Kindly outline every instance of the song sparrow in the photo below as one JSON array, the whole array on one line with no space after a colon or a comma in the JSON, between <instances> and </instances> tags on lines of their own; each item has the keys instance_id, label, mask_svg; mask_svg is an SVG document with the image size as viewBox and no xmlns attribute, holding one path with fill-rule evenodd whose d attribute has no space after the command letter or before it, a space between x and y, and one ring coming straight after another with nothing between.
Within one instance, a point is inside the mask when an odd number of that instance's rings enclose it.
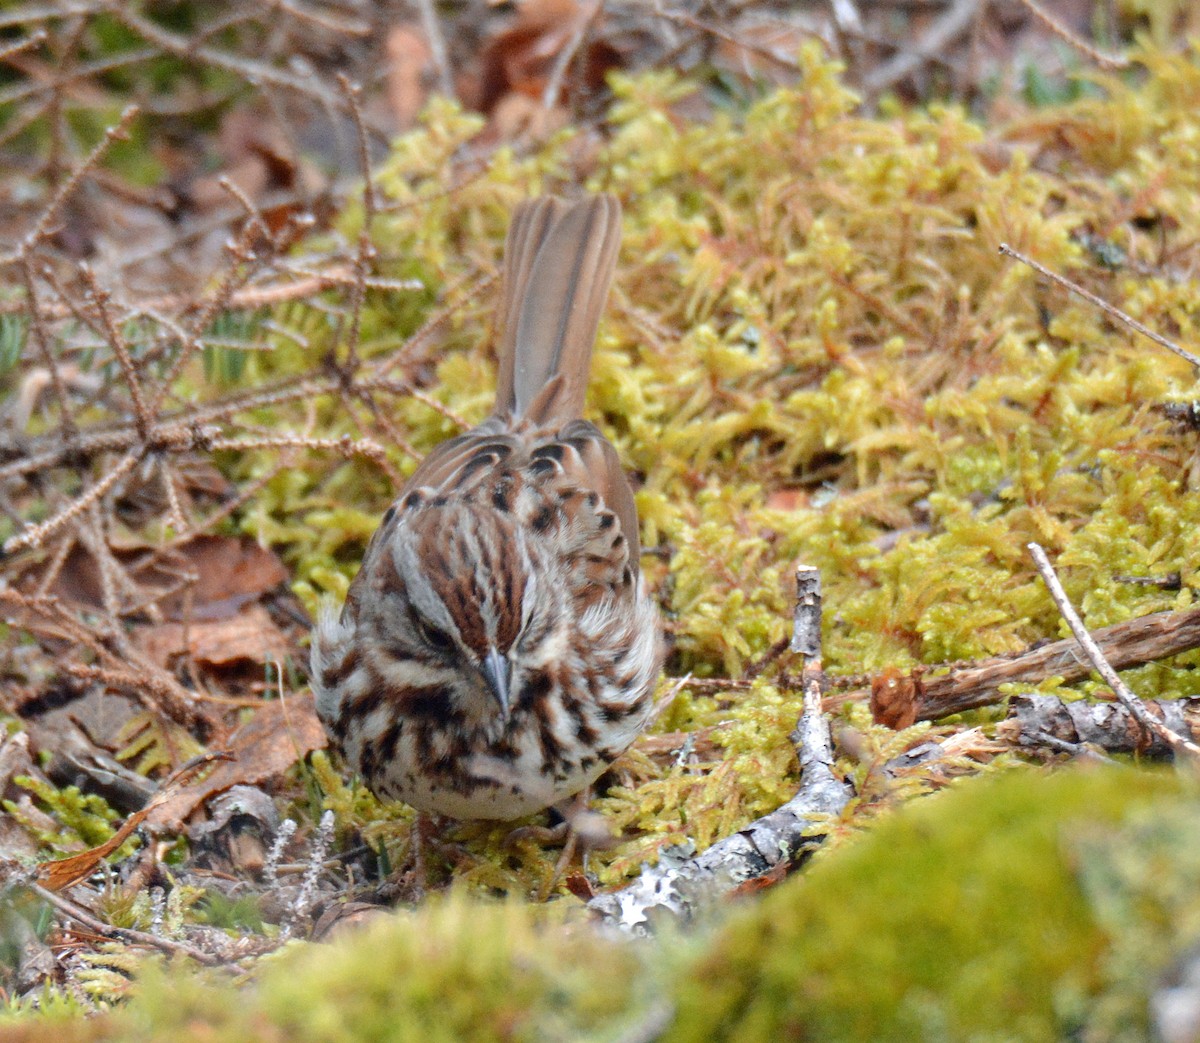
<instances>
[{"instance_id":1,"label":"song sparrow","mask_svg":"<svg viewBox=\"0 0 1200 1043\"><path fill-rule=\"evenodd\" d=\"M620 233L620 204L607 194L570 205L548 197L520 205L507 237L499 324L497 400L489 420L432 450L403 488L371 540L340 616L323 612L313 635L311 669L318 713L336 746L377 795L404 800L418 810L461 818L514 819L570 797L591 783L633 742L648 722L661 655L658 617L640 576L637 510L615 450L594 425L581 419L592 348L616 262Z\"/></svg>"}]
</instances>

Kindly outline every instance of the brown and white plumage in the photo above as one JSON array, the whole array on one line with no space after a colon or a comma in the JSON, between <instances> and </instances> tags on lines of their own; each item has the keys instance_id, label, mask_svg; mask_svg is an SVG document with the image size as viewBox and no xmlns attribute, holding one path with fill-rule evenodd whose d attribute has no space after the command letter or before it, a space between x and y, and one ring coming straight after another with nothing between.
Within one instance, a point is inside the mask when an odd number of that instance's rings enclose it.
<instances>
[{"instance_id":1,"label":"brown and white plumage","mask_svg":"<svg viewBox=\"0 0 1200 1043\"><path fill-rule=\"evenodd\" d=\"M593 342L614 270L620 235L620 208L614 197L599 196L570 205L549 197L521 205L514 216L506 242L496 405L492 416L474 430L439 445L420 465L383 518L339 616L324 614L314 631L311 664L318 713L337 746L375 792L428 811L464 818L514 819L560 801L583 789L632 743L648 722L662 654L657 612L642 586L635 501L614 449L593 425L581 419Z\"/></svg>"}]
</instances>

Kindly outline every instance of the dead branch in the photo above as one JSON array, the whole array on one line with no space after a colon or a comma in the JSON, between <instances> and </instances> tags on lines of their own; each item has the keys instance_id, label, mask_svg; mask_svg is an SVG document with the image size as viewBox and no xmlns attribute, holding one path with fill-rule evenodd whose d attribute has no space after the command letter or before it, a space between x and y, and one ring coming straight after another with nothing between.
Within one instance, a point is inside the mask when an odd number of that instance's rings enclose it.
<instances>
[{"instance_id":1,"label":"dead branch","mask_svg":"<svg viewBox=\"0 0 1200 1043\"><path fill-rule=\"evenodd\" d=\"M63 915L74 920L86 928L103 936L119 938L135 944L160 950L169 954L186 956L206 966L220 966L227 961L189 945L162 936L132 929L112 926L94 916L77 903L34 882L28 881L22 884L35 895L52 905Z\"/></svg>"},{"instance_id":2,"label":"dead branch","mask_svg":"<svg viewBox=\"0 0 1200 1043\"><path fill-rule=\"evenodd\" d=\"M1009 701L1009 718L998 726L996 736L1018 746L1033 747L1045 744L1047 737L1075 747L1083 746L1097 748L1109 753L1136 753L1151 757L1165 757L1173 753L1170 745L1157 733L1148 734L1124 706L1115 702L1066 701L1053 696L1017 695ZM1171 733L1200 740L1200 698L1176 700L1147 700L1143 702L1148 713L1159 720Z\"/></svg>"},{"instance_id":3,"label":"dead branch","mask_svg":"<svg viewBox=\"0 0 1200 1043\"><path fill-rule=\"evenodd\" d=\"M1094 669L1100 674L1129 713L1147 733L1156 735L1170 746L1176 755L1186 755L1195 764L1200 764L1200 746L1173 731L1157 718L1151 715L1138 697L1126 686L1085 627L1062 587L1043 549L1036 543L1029 543L1028 548L1056 606L1067 622L1076 640Z\"/></svg>"},{"instance_id":4,"label":"dead branch","mask_svg":"<svg viewBox=\"0 0 1200 1043\"><path fill-rule=\"evenodd\" d=\"M1036 684L1055 676L1069 684L1088 676L1090 666L1081 658L1076 641L1069 639L1034 647L1016 655L996 657L950 668L945 674L931 675L927 669L904 674L881 675L873 679L870 697L876 720L894 726L903 721L908 711L912 720L933 720L996 703L1006 698L998 689L1008 683ZM1097 630L1090 635L1116 669L1130 668L1200 647L1200 606L1184 610L1154 613ZM857 690L840 697L840 701L864 697L867 693Z\"/></svg>"},{"instance_id":5,"label":"dead branch","mask_svg":"<svg viewBox=\"0 0 1200 1043\"><path fill-rule=\"evenodd\" d=\"M556 58L549 74L541 100L542 107L549 111L557 103L564 79L570 66L580 49L588 33L603 9L604 0L593 0L592 5L576 16L576 23L570 37Z\"/></svg>"},{"instance_id":6,"label":"dead branch","mask_svg":"<svg viewBox=\"0 0 1200 1043\"><path fill-rule=\"evenodd\" d=\"M693 858L682 859L663 852L657 866L645 869L634 883L619 891L594 897L587 906L597 916L635 934L651 931L656 914L685 920L720 897L765 876L791 868L823 839L818 820L837 815L850 798L850 787L834 774L832 736L821 709L822 669L820 655L820 578L817 569L801 565L797 570L797 599L792 645L805 658L803 670L803 710L793 737L801 769L801 784L795 797L773 812L757 820Z\"/></svg>"},{"instance_id":7,"label":"dead branch","mask_svg":"<svg viewBox=\"0 0 1200 1043\"><path fill-rule=\"evenodd\" d=\"M439 86L443 94L449 98L456 98L456 93L447 50L439 19L432 0L417 0L417 5L434 64L438 74Z\"/></svg>"},{"instance_id":8,"label":"dead branch","mask_svg":"<svg viewBox=\"0 0 1200 1043\"><path fill-rule=\"evenodd\" d=\"M876 95L889 89L920 67L923 63L940 57L946 52L951 42L965 32L977 14L980 0L956 0L953 4L945 11L914 46L897 52L891 59L876 68L864 78L863 86L869 94Z\"/></svg>"},{"instance_id":9,"label":"dead branch","mask_svg":"<svg viewBox=\"0 0 1200 1043\"><path fill-rule=\"evenodd\" d=\"M1129 68L1130 64L1129 60L1121 56L1116 56L1105 53L1081 38L1053 16L1034 0L1019 0L1022 4L1037 21L1053 34L1099 67L1107 71L1121 71Z\"/></svg>"}]
</instances>

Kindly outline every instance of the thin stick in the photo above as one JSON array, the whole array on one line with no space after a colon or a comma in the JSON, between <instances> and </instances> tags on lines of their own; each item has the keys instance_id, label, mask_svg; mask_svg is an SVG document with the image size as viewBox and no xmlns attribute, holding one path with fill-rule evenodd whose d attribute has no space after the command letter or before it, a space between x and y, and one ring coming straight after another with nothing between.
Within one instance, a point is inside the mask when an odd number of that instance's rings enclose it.
<instances>
[{"instance_id":1,"label":"thin stick","mask_svg":"<svg viewBox=\"0 0 1200 1043\"><path fill-rule=\"evenodd\" d=\"M1180 347L1173 342L1152 330L1103 299L1068 279L1054 272L1004 243L1000 243L999 252L1025 264L1056 284L1084 298L1112 318L1116 319L1200 369L1200 358Z\"/></svg>"},{"instance_id":2,"label":"thin stick","mask_svg":"<svg viewBox=\"0 0 1200 1043\"><path fill-rule=\"evenodd\" d=\"M100 286L90 266L83 264L80 269L107 340L117 358L128 386L134 409L135 424L140 438L146 440L153 424L153 417L147 407L143 393L140 379L125 339L109 307L111 294Z\"/></svg>"},{"instance_id":3,"label":"thin stick","mask_svg":"<svg viewBox=\"0 0 1200 1043\"><path fill-rule=\"evenodd\" d=\"M141 458L142 450L134 450L122 457L107 474L55 515L43 522L28 527L22 532L9 538L3 545L4 554L9 554L21 548L38 546L48 537L79 515L113 488L117 482L134 468Z\"/></svg>"},{"instance_id":4,"label":"thin stick","mask_svg":"<svg viewBox=\"0 0 1200 1043\"><path fill-rule=\"evenodd\" d=\"M1068 684L1087 676L1089 667L1081 661L1073 637L1060 641L1036 646L1017 653L950 665L949 672L940 674L938 666L921 667L897 677L860 675L834 679L844 688L886 687L914 702L915 720L934 720L1003 701L1002 686L1016 682L1034 684L1056 675ZM1096 630L1091 635L1115 669L1127 669L1200 647L1200 605L1183 610L1153 613ZM906 709L903 702L876 720L893 725L897 715ZM853 691L829 700L834 705L863 698L864 692ZM872 690L872 709L876 710L876 693Z\"/></svg>"},{"instance_id":5,"label":"thin stick","mask_svg":"<svg viewBox=\"0 0 1200 1043\"><path fill-rule=\"evenodd\" d=\"M116 125L107 129L104 136L73 174L64 182L41 214L34 227L21 244L21 252L27 252L32 249L46 236L63 205L76 190L84 177L97 165L114 142L125 137L128 127L139 111L137 106L129 106L123 112Z\"/></svg>"},{"instance_id":6,"label":"thin stick","mask_svg":"<svg viewBox=\"0 0 1200 1043\"><path fill-rule=\"evenodd\" d=\"M48 38L45 29L38 29L29 36L8 46L0 47L0 62L5 61L18 54L41 45Z\"/></svg>"},{"instance_id":7,"label":"thin stick","mask_svg":"<svg viewBox=\"0 0 1200 1043\"><path fill-rule=\"evenodd\" d=\"M1118 71L1128 69L1131 63L1128 59L1122 56L1114 56L1103 52L1078 36L1033 0L1019 0L1023 5L1038 22L1053 34L1101 68L1107 71Z\"/></svg>"},{"instance_id":8,"label":"thin stick","mask_svg":"<svg viewBox=\"0 0 1200 1043\"><path fill-rule=\"evenodd\" d=\"M248 438L213 438L208 445L212 451L225 450L243 451L255 449L305 448L317 451L332 451L347 459L357 455L366 457L387 469L386 451L377 443L369 439L353 439L347 435L337 438L316 439L303 436L284 435L276 437Z\"/></svg>"},{"instance_id":9,"label":"thin stick","mask_svg":"<svg viewBox=\"0 0 1200 1043\"><path fill-rule=\"evenodd\" d=\"M1056 605L1090 662L1128 711L1141 726L1167 743L1177 755L1185 754L1200 766L1200 746L1173 732L1149 712L1139 698L1132 693L1106 659L1071 604L1043 548L1034 541L1026 545Z\"/></svg>"},{"instance_id":10,"label":"thin stick","mask_svg":"<svg viewBox=\"0 0 1200 1043\"><path fill-rule=\"evenodd\" d=\"M577 24L570 37L556 59L547 80L541 101L543 109L550 110L555 105L567 71L572 61L582 45L587 33L602 9L604 0L594 0L590 8L577 19Z\"/></svg>"},{"instance_id":11,"label":"thin stick","mask_svg":"<svg viewBox=\"0 0 1200 1043\"><path fill-rule=\"evenodd\" d=\"M879 66L864 78L863 87L869 94L876 95L890 88L928 61L938 60L952 42L968 28L977 13L979 0L957 0L932 24L927 32L911 49L903 50Z\"/></svg>"},{"instance_id":12,"label":"thin stick","mask_svg":"<svg viewBox=\"0 0 1200 1043\"><path fill-rule=\"evenodd\" d=\"M128 4L118 3L110 6L113 17L154 45L185 61L199 61L230 72L257 86L282 88L313 98L330 107L336 107L337 96L325 87L316 76L306 77L289 73L266 62L227 53L217 48L203 45L197 46L194 41L170 31L142 16Z\"/></svg>"},{"instance_id":13,"label":"thin stick","mask_svg":"<svg viewBox=\"0 0 1200 1043\"><path fill-rule=\"evenodd\" d=\"M60 433L63 440L69 445L74 442L79 433L71 408L65 385L51 346L50 337L45 323L44 311L37 293L30 256L23 250L20 256L21 262L19 268L26 291L28 315L34 342L51 378L51 383L60 411Z\"/></svg>"},{"instance_id":14,"label":"thin stick","mask_svg":"<svg viewBox=\"0 0 1200 1043\"><path fill-rule=\"evenodd\" d=\"M802 71L802 66L794 57L779 50L752 40L742 38L724 29L719 25L699 19L685 11L656 9L650 13L654 17L692 29L697 33L703 34L725 42L738 49L751 54L756 54L783 67L797 72ZM823 37L816 31L809 30L802 26L795 26L796 30L802 34L825 42ZM676 52L681 52L691 46L690 40L685 44L676 48Z\"/></svg>"},{"instance_id":15,"label":"thin stick","mask_svg":"<svg viewBox=\"0 0 1200 1043\"><path fill-rule=\"evenodd\" d=\"M361 103L362 91L361 85L351 81L344 73L339 73L337 78L340 87L347 100L355 130L359 174L363 181L364 226L369 230L372 224L376 206L369 155L368 141Z\"/></svg>"},{"instance_id":16,"label":"thin stick","mask_svg":"<svg viewBox=\"0 0 1200 1043\"><path fill-rule=\"evenodd\" d=\"M231 294L225 304L230 310L249 310L306 297L331 289L352 284L356 280L352 269L345 265L323 271L286 273L298 277L298 281L290 282L279 281L248 286ZM167 317L159 312L177 310L195 311L206 305L203 297L200 301L181 295L154 297L142 302L133 302L130 306L130 318L143 315L165 324ZM416 279L372 279L365 280L367 288L392 291L423 290L426 284ZM29 308L27 300L15 299L0 302L0 314L24 314ZM65 318L70 312L67 305L49 303L43 306L44 317L49 320Z\"/></svg>"},{"instance_id":17,"label":"thin stick","mask_svg":"<svg viewBox=\"0 0 1200 1043\"><path fill-rule=\"evenodd\" d=\"M349 329L346 336L346 373L351 376L359 366L358 350L361 331L361 316L365 295L365 279L376 254L371 236L375 212L375 196L370 165L367 139L360 101L362 89L340 73L337 80L347 99L356 133L358 161L363 184L363 223L359 232L354 265L354 280L350 289L350 308Z\"/></svg>"},{"instance_id":18,"label":"thin stick","mask_svg":"<svg viewBox=\"0 0 1200 1043\"><path fill-rule=\"evenodd\" d=\"M417 0L423 28L427 37L432 57L438 74L441 91L449 98L455 98L456 94L445 42L438 17L432 0Z\"/></svg>"},{"instance_id":19,"label":"thin stick","mask_svg":"<svg viewBox=\"0 0 1200 1043\"><path fill-rule=\"evenodd\" d=\"M169 953L187 956L206 966L216 966L224 962L219 958L186 944L163 937L128 928L114 927L91 915L76 903L29 880L25 885L30 891L55 907L61 913L75 920L90 930L107 937L116 937L145 946L153 947Z\"/></svg>"}]
</instances>

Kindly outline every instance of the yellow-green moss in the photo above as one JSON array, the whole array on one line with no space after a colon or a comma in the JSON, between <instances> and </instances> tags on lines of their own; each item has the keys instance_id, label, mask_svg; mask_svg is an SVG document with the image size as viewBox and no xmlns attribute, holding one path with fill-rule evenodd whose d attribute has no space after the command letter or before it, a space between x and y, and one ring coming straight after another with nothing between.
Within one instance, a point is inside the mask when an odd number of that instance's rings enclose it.
<instances>
[{"instance_id":1,"label":"yellow-green moss","mask_svg":"<svg viewBox=\"0 0 1200 1043\"><path fill-rule=\"evenodd\" d=\"M643 561L672 630L670 673L734 677L787 632L796 560L821 568L826 605L825 664L833 671L860 672L1004 653L1064 632L1057 612L1032 568L1024 545L1036 539L1058 560L1067 589L1093 627L1193 603L1196 578L1195 436L1175 430L1155 406L1197 393L1188 365L1131 335L996 252L1002 240L1081 280L1152 326L1188 339L1197 333L1195 281L1159 259L1163 233L1174 248L1200 239L1190 98L1200 97L1197 58L1141 51L1142 80L1097 77L1101 95L985 129L953 105L859 116L834 64L806 48L800 83L696 124L674 109L697 86L670 73L615 78L608 142L590 157L589 188L616 191L625 206L625 235L616 285L595 353L590 409L637 477L644 546L669 552ZM436 308L456 303L427 351L428 394L470 424L486 415L495 378L490 336L494 295L465 289L497 270L511 207L533 193L559 190L576 179L579 137L567 129L533 150L499 149L488 172L446 196L440 189L480 121L438 101L420 131L398 140L376 183L384 201L404 205L379 214L372 230L384 275L422 278L425 290L370 294L363 316L363 356L390 351ZM681 690L659 728L688 732L711 728L721 756L684 772L633 754L601 806L618 826L640 829L639 839L593 859L603 885L617 883L669 838L715 839L776 805L797 782L787 737L797 706L766 679L727 698ZM372 463L338 463L324 471L312 459L270 481L242 525L291 550L296 590L312 609L323 592L341 595L394 488ZM479 884L530 893L549 867L537 850L501 857L497 831L477 830L468 843L475 855L501 866L462 870ZM421 453L457 430L451 419L416 398L385 399L407 442ZM1132 672L1129 680L1148 697L1191 691L1194 656ZM311 343L253 364L296 365L329 349L331 326L295 314ZM316 433L355 431L343 401L320 404ZM1182 574L1182 591L1125 583L1122 579ZM416 461L391 446L392 464L404 474ZM262 453L240 462L253 475L270 462ZM343 231L357 235L362 209L351 208Z\"/></svg>"},{"instance_id":2,"label":"yellow-green moss","mask_svg":"<svg viewBox=\"0 0 1200 1043\"><path fill-rule=\"evenodd\" d=\"M677 990L680 1020L666 1038L673 1041L874 1040L1055 1040L1070 1038L1088 1024L1098 1033L1081 1039L1146 1038L1146 1001L1160 970L1200 937L1200 868L1195 857L1168 859L1195 843L1200 829L1200 804L1175 776L1118 770L1048 774L1021 771L958 785L953 791L911 804L879 824L868 836L819 858L802 876L780 887L713 939L706 954L681 977ZM1156 846L1129 843L1151 831L1160 839ZM1129 958L1146 955L1151 938L1158 943L1153 960Z\"/></svg>"},{"instance_id":3,"label":"yellow-green moss","mask_svg":"<svg viewBox=\"0 0 1200 1043\"><path fill-rule=\"evenodd\" d=\"M669 1043L722 1040L752 1043L809 1039L822 1041L1140 1039L1148 1036L1147 1001L1166 969L1200 939L1200 806L1196 792L1173 774L1104 769L1051 773L1018 771L957 783L948 793L913 802L869 831L818 855L810 867L757 901L729 907L722 929L634 942L520 903L483 903L460 892L410 913L395 914L330 944L289 946L261 963L253 984L184 967L141 974L130 1003L94 1026L86 1038L114 1040L465 1040L614 1040L645 1035ZM26 1020L29 1040L57 1039L58 1024Z\"/></svg>"}]
</instances>

